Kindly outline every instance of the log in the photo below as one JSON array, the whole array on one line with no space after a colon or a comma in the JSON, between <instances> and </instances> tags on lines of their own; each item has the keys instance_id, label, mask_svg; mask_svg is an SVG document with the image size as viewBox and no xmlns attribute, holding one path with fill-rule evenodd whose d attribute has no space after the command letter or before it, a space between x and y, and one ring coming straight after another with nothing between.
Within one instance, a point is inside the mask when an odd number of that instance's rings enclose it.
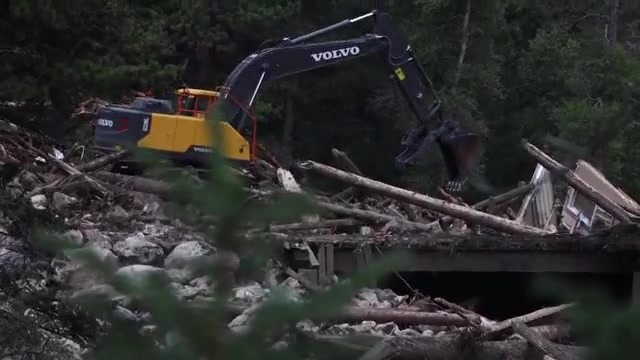
<instances>
[{"instance_id":1,"label":"log","mask_svg":"<svg viewBox=\"0 0 640 360\"><path fill-rule=\"evenodd\" d=\"M361 225L361 222L353 219L347 218L349 219L338 219L322 220L316 223L299 223L285 224L269 225L268 231L273 232L289 231L302 230L311 230L325 228L330 228L338 226L354 226Z\"/></svg>"},{"instance_id":2,"label":"log","mask_svg":"<svg viewBox=\"0 0 640 360\"><path fill-rule=\"evenodd\" d=\"M405 226L410 229L426 231L428 232L436 229L438 225L436 223L435 225L416 222L411 221L389 215L367 210L356 209L318 200L316 203L319 207L337 214L351 217L378 224L394 221Z\"/></svg>"},{"instance_id":3,"label":"log","mask_svg":"<svg viewBox=\"0 0 640 360\"><path fill-rule=\"evenodd\" d=\"M534 189L536 185L531 183L529 183L513 189L501 194L490 197L475 204L471 206L471 208L480 211L484 211L489 208L496 205L516 198L520 196L529 192ZM449 227L454 219L449 216L445 216L440 219L429 223L435 226L439 223L442 223L443 227Z\"/></svg>"},{"instance_id":4,"label":"log","mask_svg":"<svg viewBox=\"0 0 640 360\"><path fill-rule=\"evenodd\" d=\"M484 337L489 339L509 334L513 330L513 326L518 323L528 324L541 322L560 315L568 309L574 306L573 302L568 304L564 304L557 306L540 309L528 314L505 320L491 326L488 332L485 333Z\"/></svg>"},{"instance_id":5,"label":"log","mask_svg":"<svg viewBox=\"0 0 640 360\"><path fill-rule=\"evenodd\" d=\"M167 197L173 186L170 183L160 180L149 179L141 177L114 173L106 171L97 171L92 173L93 176L100 180L127 190L154 194L163 197Z\"/></svg>"},{"instance_id":6,"label":"log","mask_svg":"<svg viewBox=\"0 0 640 360\"><path fill-rule=\"evenodd\" d=\"M528 327L521 322L516 322L513 327L516 333L524 338L527 342L543 352L543 353L552 357L556 360L576 360L580 359L580 356L574 352L568 351L563 347L548 340L538 332Z\"/></svg>"},{"instance_id":7,"label":"log","mask_svg":"<svg viewBox=\"0 0 640 360\"><path fill-rule=\"evenodd\" d=\"M472 208L479 210L483 210L487 208L515 198L530 192L537 186L531 182L526 184L518 187L501 194L490 197L473 205Z\"/></svg>"},{"instance_id":8,"label":"log","mask_svg":"<svg viewBox=\"0 0 640 360\"><path fill-rule=\"evenodd\" d=\"M522 139L522 145L527 152L543 166L552 173L559 176L578 192L594 203L599 206L618 220L623 223L632 223L628 213L620 206L613 201L609 199L584 181L568 168L564 166L524 139Z\"/></svg>"},{"instance_id":9,"label":"log","mask_svg":"<svg viewBox=\"0 0 640 360\"><path fill-rule=\"evenodd\" d=\"M433 302L439 305L447 308L456 313L462 317L468 320L469 323L473 326L478 326L482 324L482 317L478 314L474 312L464 308L458 304L452 303L442 298L438 297L433 299Z\"/></svg>"},{"instance_id":10,"label":"log","mask_svg":"<svg viewBox=\"0 0 640 360\"><path fill-rule=\"evenodd\" d=\"M110 164L127 156L131 153L132 150L126 149L114 153L108 154L88 162L76 166L77 170L85 172L93 171Z\"/></svg>"},{"instance_id":11,"label":"log","mask_svg":"<svg viewBox=\"0 0 640 360\"><path fill-rule=\"evenodd\" d=\"M356 174L362 176L364 176L357 166L353 163L346 153L337 149L333 148L331 152L333 156L337 161L341 168L345 170ZM351 186L337 194L332 197L332 200L335 200L348 198L356 194L357 189Z\"/></svg>"},{"instance_id":12,"label":"log","mask_svg":"<svg viewBox=\"0 0 640 360\"><path fill-rule=\"evenodd\" d=\"M342 169L360 176L365 176L362 172L353 162L348 156L345 152L339 150L334 148L332 150L332 154L339 164ZM416 221L417 217L415 213L412 208L408 204L403 202L399 202L399 205L402 210L406 212L408 219L412 221ZM332 200L343 199L352 196L356 190L351 186L349 188L332 197Z\"/></svg>"},{"instance_id":13,"label":"log","mask_svg":"<svg viewBox=\"0 0 640 360\"><path fill-rule=\"evenodd\" d=\"M402 201L433 210L474 223L512 234L527 234L544 235L551 234L551 232L533 227L520 224L516 222L491 215L466 207L460 205L454 204L422 194L399 188L377 181L353 174L322 164L312 161L307 161L298 165L300 168L317 172L329 177L336 179L358 186L366 188L374 192Z\"/></svg>"},{"instance_id":14,"label":"log","mask_svg":"<svg viewBox=\"0 0 640 360\"><path fill-rule=\"evenodd\" d=\"M533 359L531 350L526 341L516 340L475 342L451 336L445 337L433 337L411 338L396 337L383 340L371 348L358 359L361 360L416 360L420 359L439 360L454 360L467 359L490 360L518 360ZM574 355L578 358L585 358L589 351L583 347L562 345L558 345L563 352Z\"/></svg>"},{"instance_id":15,"label":"log","mask_svg":"<svg viewBox=\"0 0 640 360\"><path fill-rule=\"evenodd\" d=\"M291 268L287 266L280 266L283 273L298 281L302 286L314 294L323 290L321 286L315 284L302 276Z\"/></svg>"},{"instance_id":16,"label":"log","mask_svg":"<svg viewBox=\"0 0 640 360\"><path fill-rule=\"evenodd\" d=\"M81 172L72 166L50 155L49 154L49 158L56 163L56 164L70 175L76 175L82 178L95 189L95 190L103 195L105 195L110 191L101 184L86 174Z\"/></svg>"},{"instance_id":17,"label":"log","mask_svg":"<svg viewBox=\"0 0 640 360\"><path fill-rule=\"evenodd\" d=\"M435 312L409 311L405 310L352 307L351 307L345 307L339 314L330 316L326 315L314 319L327 322L342 323L346 322L351 323L366 321L374 321L377 323L383 323L392 322L401 325L409 326L414 325L456 326L468 326L468 321L456 314Z\"/></svg>"}]
</instances>

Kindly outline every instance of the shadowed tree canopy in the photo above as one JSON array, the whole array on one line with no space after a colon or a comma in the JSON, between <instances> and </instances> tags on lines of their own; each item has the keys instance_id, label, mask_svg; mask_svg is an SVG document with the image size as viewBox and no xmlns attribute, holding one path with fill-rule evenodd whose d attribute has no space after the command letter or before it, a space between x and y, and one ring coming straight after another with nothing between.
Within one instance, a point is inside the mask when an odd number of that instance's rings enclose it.
<instances>
[{"instance_id":1,"label":"shadowed tree canopy","mask_svg":"<svg viewBox=\"0 0 640 360\"><path fill-rule=\"evenodd\" d=\"M11 0L0 16L0 54L2 62L0 93L2 116L34 126L57 136L84 125L70 116L81 101L96 97L119 103L136 91L151 91L161 97L180 85L209 88L220 86L233 67L259 47L270 46L280 38L297 36L377 8L389 12L408 36L413 47L449 112L484 135L484 151L481 163L467 191L480 197L529 179L534 165L519 147L521 137L550 144L549 154L571 166L580 157L603 169L610 179L634 195L640 194L640 151L636 147L639 132L640 28L640 11L632 3L612 1L588 1L579 6L552 5L547 2L413 0L409 1L299 0L261 1L137 1L89 0L75 4L26 0ZM415 119L378 61L372 57L291 76L263 89L254 108L260 119L259 138L278 158L309 158L319 161L330 161L332 147L345 151L367 175L424 191L434 190L443 176L439 153L433 150L411 173L400 178L391 169L402 136ZM365 23L321 37L334 39L363 35L368 29Z\"/></svg>"}]
</instances>

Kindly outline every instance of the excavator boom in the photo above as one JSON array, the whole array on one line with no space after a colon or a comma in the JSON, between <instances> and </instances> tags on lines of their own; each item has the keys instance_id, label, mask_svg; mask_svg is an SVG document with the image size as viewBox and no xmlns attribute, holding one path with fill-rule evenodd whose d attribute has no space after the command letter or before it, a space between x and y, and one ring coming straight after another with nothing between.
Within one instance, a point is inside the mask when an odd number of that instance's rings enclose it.
<instances>
[{"instance_id":1,"label":"excavator boom","mask_svg":"<svg viewBox=\"0 0 640 360\"><path fill-rule=\"evenodd\" d=\"M293 39L285 38L276 46L264 49L248 56L231 72L220 91L220 95L216 104L214 117L226 121L241 132L245 131L249 123L245 109L250 108L254 102L260 89L274 80L291 75L376 54L382 58L387 70L399 87L413 113L416 117L418 125L406 134L402 142L403 149L396 159L396 167L401 170L412 164L417 157L437 143L441 149L449 175L448 189L457 191L465 179L473 156L468 156L470 151L477 155L477 146L468 147L477 143L478 137L472 133L464 133L454 122L442 120L440 103L428 77L415 57L410 45L402 32L393 22L389 14L375 10L367 14L352 19L348 19L305 35ZM316 37L371 17L374 21L373 31L357 38L311 43L307 42ZM440 122L434 124L434 118Z\"/></svg>"}]
</instances>

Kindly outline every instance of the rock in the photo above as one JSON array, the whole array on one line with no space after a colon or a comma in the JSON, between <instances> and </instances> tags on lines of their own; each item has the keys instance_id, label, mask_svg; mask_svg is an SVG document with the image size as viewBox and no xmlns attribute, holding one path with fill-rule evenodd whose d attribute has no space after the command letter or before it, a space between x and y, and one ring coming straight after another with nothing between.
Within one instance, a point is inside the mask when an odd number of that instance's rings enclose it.
<instances>
[{"instance_id":1,"label":"rock","mask_svg":"<svg viewBox=\"0 0 640 360\"><path fill-rule=\"evenodd\" d=\"M31 197L30 200L33 207L38 210L45 210L48 202L48 200L45 195L39 194Z\"/></svg>"},{"instance_id":2,"label":"rock","mask_svg":"<svg viewBox=\"0 0 640 360\"><path fill-rule=\"evenodd\" d=\"M395 323L389 322L390 323L379 324L374 327L375 331L386 335L394 335L399 329L397 325Z\"/></svg>"},{"instance_id":3,"label":"rock","mask_svg":"<svg viewBox=\"0 0 640 360\"><path fill-rule=\"evenodd\" d=\"M107 214L108 219L114 221L119 222L123 222L127 221L130 217L130 214L123 208L119 205L115 205L111 211Z\"/></svg>"},{"instance_id":4,"label":"rock","mask_svg":"<svg viewBox=\"0 0 640 360\"><path fill-rule=\"evenodd\" d=\"M352 334L356 332L351 325L346 323L341 323L343 324L337 324L333 325L326 330L327 333L333 335L343 335Z\"/></svg>"},{"instance_id":5,"label":"rock","mask_svg":"<svg viewBox=\"0 0 640 360\"><path fill-rule=\"evenodd\" d=\"M167 268L182 268L188 265L194 260L205 256L209 254L209 251L198 241L187 241L189 242L182 243L176 246L173 250L167 257L164 262L164 266Z\"/></svg>"},{"instance_id":6,"label":"rock","mask_svg":"<svg viewBox=\"0 0 640 360\"><path fill-rule=\"evenodd\" d=\"M65 240L74 245L78 246L82 246L84 242L84 237L82 232L78 230L67 230L62 236Z\"/></svg>"},{"instance_id":7,"label":"rock","mask_svg":"<svg viewBox=\"0 0 640 360\"><path fill-rule=\"evenodd\" d=\"M371 291L375 292L379 301L385 301L393 302L398 296L397 294L390 289L374 289Z\"/></svg>"},{"instance_id":8,"label":"rock","mask_svg":"<svg viewBox=\"0 0 640 360\"><path fill-rule=\"evenodd\" d=\"M362 226L360 229L360 235L367 236L372 235L374 232L373 228L372 228L368 226Z\"/></svg>"},{"instance_id":9,"label":"rock","mask_svg":"<svg viewBox=\"0 0 640 360\"><path fill-rule=\"evenodd\" d=\"M422 332L422 336L434 336L434 332L432 330L426 329L428 330L423 330Z\"/></svg>"},{"instance_id":10,"label":"rock","mask_svg":"<svg viewBox=\"0 0 640 360\"><path fill-rule=\"evenodd\" d=\"M110 242L110 238L97 229L86 229L82 231L84 237L87 242L99 247L111 250L112 247Z\"/></svg>"},{"instance_id":11,"label":"rock","mask_svg":"<svg viewBox=\"0 0 640 360\"><path fill-rule=\"evenodd\" d=\"M290 277L289 277L279 285L279 288L285 291L287 297L290 301L299 302L303 301L302 296L304 295L304 291L298 281Z\"/></svg>"},{"instance_id":12,"label":"rock","mask_svg":"<svg viewBox=\"0 0 640 360\"><path fill-rule=\"evenodd\" d=\"M26 257L22 254L13 250L5 248L0 248L0 272L18 271L25 265L27 261Z\"/></svg>"},{"instance_id":13,"label":"rock","mask_svg":"<svg viewBox=\"0 0 640 360\"><path fill-rule=\"evenodd\" d=\"M131 311L121 306L117 306L114 310L114 314L121 319L133 322L137 322L138 321L138 317Z\"/></svg>"},{"instance_id":14,"label":"rock","mask_svg":"<svg viewBox=\"0 0 640 360\"><path fill-rule=\"evenodd\" d=\"M92 244L89 244L84 247L91 248L97 256L102 262L106 262L111 266L115 267L119 267L119 261L117 256L113 254L114 253L109 250L101 247L96 246Z\"/></svg>"},{"instance_id":15,"label":"rock","mask_svg":"<svg viewBox=\"0 0 640 360\"><path fill-rule=\"evenodd\" d=\"M397 334L398 336L413 337L420 336L423 335L419 332L413 329L409 328L398 331Z\"/></svg>"},{"instance_id":16,"label":"rock","mask_svg":"<svg viewBox=\"0 0 640 360\"><path fill-rule=\"evenodd\" d=\"M374 333L375 326L377 325L376 322L372 321L362 321L361 324L357 324L352 327L355 332L362 333Z\"/></svg>"},{"instance_id":17,"label":"rock","mask_svg":"<svg viewBox=\"0 0 640 360\"><path fill-rule=\"evenodd\" d=\"M198 278L194 279L189 282L189 285L196 287L204 287L211 288L212 284L211 278L210 280L208 276L203 276Z\"/></svg>"},{"instance_id":18,"label":"rock","mask_svg":"<svg viewBox=\"0 0 640 360\"><path fill-rule=\"evenodd\" d=\"M126 263L131 264L133 263L150 265L159 263L164 255L163 249L158 245L152 242L145 240L143 233L139 233L128 237L125 240L117 242L113 247L113 251Z\"/></svg>"},{"instance_id":19,"label":"rock","mask_svg":"<svg viewBox=\"0 0 640 360\"><path fill-rule=\"evenodd\" d=\"M377 304L378 306L379 301L378 297L374 289L365 288L361 289L357 296L357 298L367 301L370 305L370 307L376 307Z\"/></svg>"},{"instance_id":20,"label":"rock","mask_svg":"<svg viewBox=\"0 0 640 360\"><path fill-rule=\"evenodd\" d=\"M143 335L151 335L157 330L157 326L155 325L145 325L140 328L140 333Z\"/></svg>"},{"instance_id":21,"label":"rock","mask_svg":"<svg viewBox=\"0 0 640 360\"><path fill-rule=\"evenodd\" d=\"M260 284L256 283L250 285L238 287L233 289L233 300L237 301L249 303L253 303L258 302L262 300L268 295L269 291L268 289L264 289Z\"/></svg>"},{"instance_id":22,"label":"rock","mask_svg":"<svg viewBox=\"0 0 640 360\"><path fill-rule=\"evenodd\" d=\"M160 204L159 203L154 201L154 202L149 203L145 204L142 210L143 214L148 215L152 215L156 213L160 208Z\"/></svg>"},{"instance_id":23,"label":"rock","mask_svg":"<svg viewBox=\"0 0 640 360\"><path fill-rule=\"evenodd\" d=\"M243 313L236 317L230 322L228 324L228 328L232 331L237 334L242 334L248 330L248 325L251 319L253 314L258 310L261 304L254 304L254 305L245 310Z\"/></svg>"},{"instance_id":24,"label":"rock","mask_svg":"<svg viewBox=\"0 0 640 360\"><path fill-rule=\"evenodd\" d=\"M62 282L74 289L85 289L92 288L104 281L99 276L82 265L75 263L71 263L59 270L59 274Z\"/></svg>"},{"instance_id":25,"label":"rock","mask_svg":"<svg viewBox=\"0 0 640 360\"><path fill-rule=\"evenodd\" d=\"M174 283L172 283L172 286L176 292L177 296L182 300L192 300L197 297L200 296L206 297L212 295L209 289L205 287L195 287L187 285L183 285Z\"/></svg>"},{"instance_id":26,"label":"rock","mask_svg":"<svg viewBox=\"0 0 640 360\"><path fill-rule=\"evenodd\" d=\"M73 293L70 298L73 301L78 300L85 297L92 297L96 296L106 298L112 301L123 301L125 297L121 294L116 291L113 287L107 284L100 284L92 287L78 290Z\"/></svg>"},{"instance_id":27,"label":"rock","mask_svg":"<svg viewBox=\"0 0 640 360\"><path fill-rule=\"evenodd\" d=\"M190 283L190 281L194 279L195 276L189 271L185 269L167 269L167 273L172 282L181 284L185 285Z\"/></svg>"},{"instance_id":28,"label":"rock","mask_svg":"<svg viewBox=\"0 0 640 360\"><path fill-rule=\"evenodd\" d=\"M37 187L41 185L42 183L38 176L28 171L22 171L18 177L18 181L22 186L25 190L30 191Z\"/></svg>"},{"instance_id":29,"label":"rock","mask_svg":"<svg viewBox=\"0 0 640 360\"><path fill-rule=\"evenodd\" d=\"M384 301L378 303L372 306L375 308L384 309L389 309L395 307L388 301L384 300Z\"/></svg>"},{"instance_id":30,"label":"rock","mask_svg":"<svg viewBox=\"0 0 640 360\"><path fill-rule=\"evenodd\" d=\"M319 326L315 325L312 321L308 320L304 320L300 321L296 324L296 328L304 332L314 332L314 333L319 331Z\"/></svg>"},{"instance_id":31,"label":"rock","mask_svg":"<svg viewBox=\"0 0 640 360\"><path fill-rule=\"evenodd\" d=\"M166 274L164 269L148 265L135 264L131 265L125 266L117 270L115 274L116 276L125 277L137 281L144 280L146 277L157 274Z\"/></svg>"},{"instance_id":32,"label":"rock","mask_svg":"<svg viewBox=\"0 0 640 360\"><path fill-rule=\"evenodd\" d=\"M60 192L55 192L52 196L52 206L58 210L61 210L76 202L77 200L76 198L72 197Z\"/></svg>"}]
</instances>

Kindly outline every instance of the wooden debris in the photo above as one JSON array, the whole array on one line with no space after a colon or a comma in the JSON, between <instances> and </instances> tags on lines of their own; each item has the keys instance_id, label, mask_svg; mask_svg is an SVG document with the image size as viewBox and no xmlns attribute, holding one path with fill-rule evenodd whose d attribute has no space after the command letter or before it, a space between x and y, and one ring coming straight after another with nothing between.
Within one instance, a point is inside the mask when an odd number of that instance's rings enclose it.
<instances>
[{"instance_id":1,"label":"wooden debris","mask_svg":"<svg viewBox=\"0 0 640 360\"><path fill-rule=\"evenodd\" d=\"M121 159L127 156L131 152L128 150L124 150L117 152L103 156L94 160L80 165L75 168L80 172L87 172L95 170L108 165ZM45 191L55 189L62 185L66 178L62 178L40 187L34 189L26 194L26 197L31 197L35 195L39 194Z\"/></svg>"},{"instance_id":2,"label":"wooden debris","mask_svg":"<svg viewBox=\"0 0 640 360\"><path fill-rule=\"evenodd\" d=\"M323 201L318 201L316 204L323 209L342 215L348 216L360 219L364 221L375 223L381 223L385 224L394 221L405 226L409 229L421 230L429 232L435 230L438 225L424 224L425 223L414 222L400 218L368 210L355 209Z\"/></svg>"},{"instance_id":3,"label":"wooden debris","mask_svg":"<svg viewBox=\"0 0 640 360\"><path fill-rule=\"evenodd\" d=\"M360 225L363 223L354 219L346 218L348 219L336 219L322 220L315 223L304 223L306 222L299 223L285 224L269 225L268 231L273 232L289 231L302 230L311 230L325 228L330 228L342 226L355 226Z\"/></svg>"},{"instance_id":4,"label":"wooden debris","mask_svg":"<svg viewBox=\"0 0 640 360\"><path fill-rule=\"evenodd\" d=\"M521 322L517 322L513 326L515 332L524 338L527 342L543 352L545 354L550 356L556 360L577 360L581 358L579 355L572 351L568 351L565 347L555 344L536 331L528 327Z\"/></svg>"},{"instance_id":5,"label":"wooden debris","mask_svg":"<svg viewBox=\"0 0 640 360\"><path fill-rule=\"evenodd\" d=\"M522 145L527 152L554 175L558 175L577 191L588 199L596 204L606 211L622 223L630 223L632 222L627 212L617 204L603 195L580 178L572 171L559 163L526 140L522 140Z\"/></svg>"},{"instance_id":6,"label":"wooden debris","mask_svg":"<svg viewBox=\"0 0 640 360\"><path fill-rule=\"evenodd\" d=\"M512 327L518 323L528 324L541 322L560 315L575 304L571 303L569 304L564 304L557 306L540 309L528 314L523 315L503 321L492 326L489 331L485 334L485 338L493 338L498 336L502 336L513 330Z\"/></svg>"},{"instance_id":7,"label":"wooden debris","mask_svg":"<svg viewBox=\"0 0 640 360\"><path fill-rule=\"evenodd\" d=\"M345 172L335 168L312 161L307 161L298 165L300 168L317 172L322 174L354 185L359 186L395 199L431 209L445 214L512 234L527 234L544 235L551 234L551 232L533 227L524 225L459 205L451 203L422 194L396 187L377 181L353 174Z\"/></svg>"}]
</instances>

